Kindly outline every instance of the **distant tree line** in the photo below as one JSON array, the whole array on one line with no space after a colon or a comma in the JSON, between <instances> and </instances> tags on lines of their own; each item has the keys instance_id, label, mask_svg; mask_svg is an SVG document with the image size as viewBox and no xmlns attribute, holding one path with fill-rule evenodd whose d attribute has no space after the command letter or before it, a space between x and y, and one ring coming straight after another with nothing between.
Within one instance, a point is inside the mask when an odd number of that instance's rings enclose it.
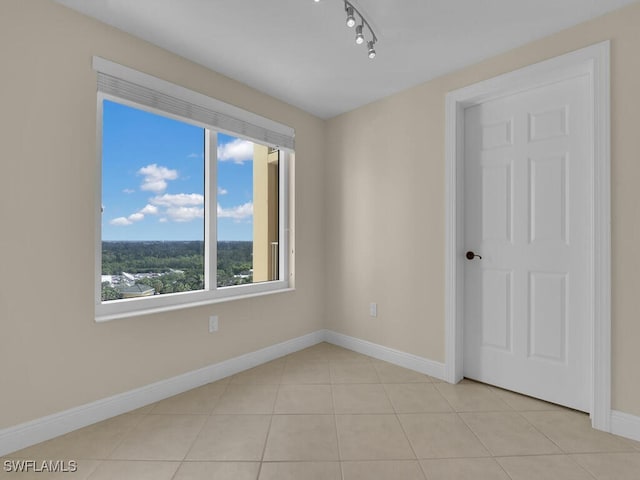
<instances>
[{"instance_id":1,"label":"distant tree line","mask_svg":"<svg viewBox=\"0 0 640 480\"><path fill-rule=\"evenodd\" d=\"M102 275L120 275L124 272L131 273L164 273L173 270L186 270L204 271L204 241L146 241L142 242L126 241L102 242Z\"/></svg>"},{"instance_id":2,"label":"distant tree line","mask_svg":"<svg viewBox=\"0 0 640 480\"><path fill-rule=\"evenodd\" d=\"M151 241L133 242L110 241L102 243L102 275L121 275L125 272L131 274L156 273L161 275L139 279L134 283L147 285L154 288L156 294L163 294L204 289L204 241ZM246 241L218 241L217 286L228 286L252 282L252 242ZM102 301L120 299L120 290L105 281L102 285Z\"/></svg>"}]
</instances>

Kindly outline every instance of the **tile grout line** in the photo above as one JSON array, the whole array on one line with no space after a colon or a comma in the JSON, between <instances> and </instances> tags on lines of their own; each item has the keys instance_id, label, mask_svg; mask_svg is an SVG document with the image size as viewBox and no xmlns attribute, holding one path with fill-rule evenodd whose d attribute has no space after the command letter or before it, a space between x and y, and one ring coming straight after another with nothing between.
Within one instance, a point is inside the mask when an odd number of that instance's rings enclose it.
<instances>
[{"instance_id":1,"label":"tile grout line","mask_svg":"<svg viewBox=\"0 0 640 480\"><path fill-rule=\"evenodd\" d=\"M231 382L231 377L229 380L224 383L224 388L222 392L215 401L208 414L206 420L202 424L198 432L189 446L182 459L172 478L175 478L183 464L187 461L187 457L199 439L212 416L217 404L227 391ZM217 382L210 382L202 386L210 385ZM192 389L188 391L192 391L196 389ZM201 386L196 388L202 388Z\"/></svg>"},{"instance_id":2,"label":"tile grout line","mask_svg":"<svg viewBox=\"0 0 640 480\"><path fill-rule=\"evenodd\" d=\"M155 408L155 403L154 406L149 413L139 414L142 418L136 423L132 425L123 433L121 438L116 442L114 446L109 452L104 459L100 459L100 464L106 461L115 460L111 458L112 456L117 450L124 442L126 437L146 418L147 418L150 412ZM93 475L98 467L97 465L96 468L92 471L91 475ZM133 413L129 412L122 415L129 415ZM137 415L136 413L132 415ZM107 421L112 419L108 419Z\"/></svg>"},{"instance_id":3,"label":"tile grout line","mask_svg":"<svg viewBox=\"0 0 640 480\"><path fill-rule=\"evenodd\" d=\"M207 415L207 418L200 429L197 434L194 438L186 452L181 462L181 465L186 462L186 459L198 440L199 440L201 435L212 416L216 406L219 401L224 395L226 393L231 382L231 378L224 384L224 388L222 393L217 397L210 411ZM217 382L211 382L204 385L210 385ZM176 473L181 468L179 467ZM191 391L195 389L189 390Z\"/></svg>"},{"instance_id":4,"label":"tile grout line","mask_svg":"<svg viewBox=\"0 0 640 480\"><path fill-rule=\"evenodd\" d=\"M525 413L526 412L516 411L532 428L558 448L564 455L570 454L557 443L531 422L523 413Z\"/></svg>"},{"instance_id":5,"label":"tile grout line","mask_svg":"<svg viewBox=\"0 0 640 480\"><path fill-rule=\"evenodd\" d=\"M451 412L442 412L438 414L450 415L452 413L456 415L460 420L471 432L477 439L487 452L491 455L491 451L487 447L478 437L475 433L465 422L460 416L449 400L442 393L435 383L433 383L433 387L436 392L447 404L451 410ZM429 477L423 467L422 462L418 458L418 464L420 465L420 469L427 480ZM475 457L458 457L461 458L477 458ZM508 474L507 477L512 478ZM422 459L425 460L431 460L429 459ZM402 424L402 422L399 423ZM502 468L502 466L499 467Z\"/></svg>"},{"instance_id":6,"label":"tile grout line","mask_svg":"<svg viewBox=\"0 0 640 480\"><path fill-rule=\"evenodd\" d=\"M470 427L464 420L460 414L462 412L458 412L451 403L441 391L437 387L435 387L438 392L444 399L449 405L453 412L456 416L464 425L475 437L478 441L489 454L491 458L495 458L494 454L489 448Z\"/></svg>"},{"instance_id":7,"label":"tile grout line","mask_svg":"<svg viewBox=\"0 0 640 480\"><path fill-rule=\"evenodd\" d=\"M566 458L567 456L571 462L578 466L581 470L585 472L595 480L598 480L595 474L592 473L589 469L582 465L575 459L574 460L573 455L569 454L565 454Z\"/></svg>"},{"instance_id":8,"label":"tile grout line","mask_svg":"<svg viewBox=\"0 0 640 480\"><path fill-rule=\"evenodd\" d=\"M332 404L334 424L336 441L337 450L338 458L338 463L340 471L340 476L342 480L344 480L344 474L342 457L339 437L338 430L338 425L336 407L335 403L334 388L334 383L330 383L330 388L332 400ZM332 380L331 375L331 370L330 373L330 381Z\"/></svg>"},{"instance_id":9,"label":"tile grout line","mask_svg":"<svg viewBox=\"0 0 640 480\"><path fill-rule=\"evenodd\" d=\"M338 459L341 479L344 480L345 475L343 466L344 466L342 457L341 448L338 430L338 417L335 399L335 395L334 388L335 385L331 359L328 355L327 357L329 365L329 377L332 400L333 413L335 430L336 434L336 441L338 452Z\"/></svg>"},{"instance_id":10,"label":"tile grout line","mask_svg":"<svg viewBox=\"0 0 640 480\"><path fill-rule=\"evenodd\" d=\"M505 474L508 478L513 480L513 477L509 474L501 463L497 460L495 455L489 450L488 446L484 447L492 454L492 458L494 461L500 468ZM493 392L490 388L486 388L492 395L500 400L508 406L513 411L519 414L519 412L504 400L495 392ZM469 425L465 421L465 425L475 434ZM463 417L462 419L463 423L464 421ZM480 440L478 436L476 436Z\"/></svg>"},{"instance_id":11,"label":"tile grout line","mask_svg":"<svg viewBox=\"0 0 640 480\"><path fill-rule=\"evenodd\" d=\"M184 456L173 475L171 480L174 480L185 463L188 463L187 458L189 454L201 436L207 424L211 418L214 413L215 407L218 402L223 396L226 392L230 383L230 379L223 384L223 390L218 396L215 401L212 407L207 415L207 418L198 432L191 443ZM217 382L209 382L209 383L197 388L205 387ZM192 389L191 391L196 389Z\"/></svg>"},{"instance_id":12,"label":"tile grout line","mask_svg":"<svg viewBox=\"0 0 640 480\"><path fill-rule=\"evenodd\" d=\"M453 413L463 424L475 437L478 441L489 454L489 457L457 457L460 458L491 458L494 462L498 464L503 471L505 470L502 467L495 459L490 449L481 440L478 436L466 423L459 413L441 391L438 389L436 384L434 384L434 389L443 400L450 406L451 412L444 412L442 413L447 414ZM419 462L421 469L426 477L429 478L424 469L421 462ZM505 473L509 479L513 478L505 471Z\"/></svg>"},{"instance_id":13,"label":"tile grout line","mask_svg":"<svg viewBox=\"0 0 640 480\"><path fill-rule=\"evenodd\" d=\"M394 415L404 435L407 442L410 447L416 461L418 465L419 470L425 480L428 478L426 473L423 468L419 458L402 422L400 418L399 414L394 404L392 403L384 384L382 384L383 388L388 399L391 405L394 412Z\"/></svg>"},{"instance_id":14,"label":"tile grout line","mask_svg":"<svg viewBox=\"0 0 640 480\"><path fill-rule=\"evenodd\" d=\"M276 390L269 420L269 424L267 430L267 434L266 434L263 447L256 479L260 478L262 472L262 468L265 460L264 459L268 443L275 414L275 410L278 397L282 383L282 377L284 374L284 369L289 359L285 359L280 374L280 378Z\"/></svg>"}]
</instances>

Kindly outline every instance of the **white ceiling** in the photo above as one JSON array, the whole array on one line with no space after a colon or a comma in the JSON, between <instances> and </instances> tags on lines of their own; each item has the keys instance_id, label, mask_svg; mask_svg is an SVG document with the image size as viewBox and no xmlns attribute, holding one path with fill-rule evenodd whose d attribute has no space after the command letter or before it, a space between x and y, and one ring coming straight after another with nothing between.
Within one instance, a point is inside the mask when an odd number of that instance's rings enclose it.
<instances>
[{"instance_id":1,"label":"white ceiling","mask_svg":"<svg viewBox=\"0 0 640 480\"><path fill-rule=\"evenodd\" d=\"M637 1L628 0L351 0L366 17L378 37L377 56L373 61L367 57L365 47L354 43L354 30L346 27L343 0L218 0L55 0L60 3L116 27L323 118L329 118L410 87Z\"/></svg>"}]
</instances>

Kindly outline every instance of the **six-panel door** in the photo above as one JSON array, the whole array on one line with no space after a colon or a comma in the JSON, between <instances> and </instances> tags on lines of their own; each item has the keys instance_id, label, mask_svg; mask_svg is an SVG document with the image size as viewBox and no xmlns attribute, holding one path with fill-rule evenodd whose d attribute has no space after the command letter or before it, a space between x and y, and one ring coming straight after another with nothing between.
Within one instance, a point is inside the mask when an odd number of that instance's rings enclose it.
<instances>
[{"instance_id":1,"label":"six-panel door","mask_svg":"<svg viewBox=\"0 0 640 480\"><path fill-rule=\"evenodd\" d=\"M591 226L589 188L589 144L593 137L589 130L588 79L583 76L507 96L468 108L465 113L465 247L483 257L465 261L465 287L464 376L581 410L589 411L589 336L586 300L590 294L591 267L588 258Z\"/></svg>"}]
</instances>

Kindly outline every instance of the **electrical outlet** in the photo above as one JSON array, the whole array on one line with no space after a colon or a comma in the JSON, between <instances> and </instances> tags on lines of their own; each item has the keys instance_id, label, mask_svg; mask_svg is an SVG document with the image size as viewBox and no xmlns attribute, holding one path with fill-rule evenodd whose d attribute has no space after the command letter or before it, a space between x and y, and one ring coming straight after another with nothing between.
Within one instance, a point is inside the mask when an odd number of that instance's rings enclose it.
<instances>
[{"instance_id":1,"label":"electrical outlet","mask_svg":"<svg viewBox=\"0 0 640 480\"><path fill-rule=\"evenodd\" d=\"M369 313L371 317L377 317L377 303L370 303L370 309Z\"/></svg>"},{"instance_id":2,"label":"electrical outlet","mask_svg":"<svg viewBox=\"0 0 640 480\"><path fill-rule=\"evenodd\" d=\"M209 333L217 332L218 330L218 317L219 316L215 315L214 316L210 316L209 321Z\"/></svg>"}]
</instances>

